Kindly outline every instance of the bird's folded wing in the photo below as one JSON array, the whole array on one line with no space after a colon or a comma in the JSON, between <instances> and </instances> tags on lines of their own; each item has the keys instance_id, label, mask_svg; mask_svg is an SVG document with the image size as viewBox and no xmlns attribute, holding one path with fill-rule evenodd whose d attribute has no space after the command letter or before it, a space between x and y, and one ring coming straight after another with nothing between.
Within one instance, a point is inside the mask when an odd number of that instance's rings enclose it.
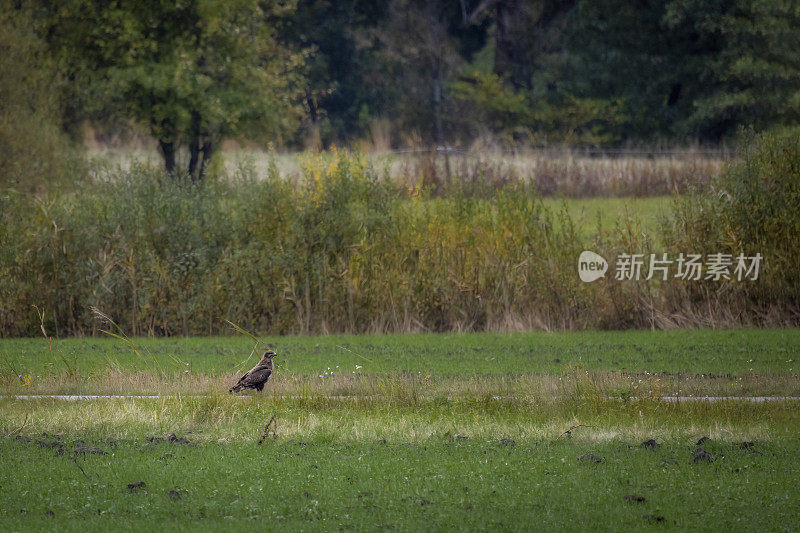
<instances>
[{"instance_id":1,"label":"bird's folded wing","mask_svg":"<svg viewBox=\"0 0 800 533\"><path fill-rule=\"evenodd\" d=\"M252 383L261 383L267 381L272 373L271 369L265 368L260 369L256 369L252 370L248 373L248 377L247 382Z\"/></svg>"}]
</instances>

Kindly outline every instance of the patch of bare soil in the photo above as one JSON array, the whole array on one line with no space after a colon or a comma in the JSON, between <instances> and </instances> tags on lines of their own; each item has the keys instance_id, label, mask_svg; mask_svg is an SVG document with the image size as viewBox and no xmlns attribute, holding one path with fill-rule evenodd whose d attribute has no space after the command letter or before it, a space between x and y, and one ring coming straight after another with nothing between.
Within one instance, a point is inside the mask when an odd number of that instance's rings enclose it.
<instances>
[{"instance_id":1,"label":"patch of bare soil","mask_svg":"<svg viewBox=\"0 0 800 533\"><path fill-rule=\"evenodd\" d=\"M403 498L402 497L402 501L406 501L417 504L424 507L425 506L433 504L433 502L424 497L418 496L408 496Z\"/></svg>"},{"instance_id":2,"label":"patch of bare soil","mask_svg":"<svg viewBox=\"0 0 800 533\"><path fill-rule=\"evenodd\" d=\"M23 444L32 444L37 445L42 448L54 449L58 455L63 454L64 443L60 435L54 435L46 433L42 433L41 437L36 439L32 439L28 437L18 435L15 440Z\"/></svg>"},{"instance_id":3,"label":"patch of bare soil","mask_svg":"<svg viewBox=\"0 0 800 533\"><path fill-rule=\"evenodd\" d=\"M135 493L142 489L146 488L146 483L142 481L138 481L140 482L136 482L128 484L127 486L130 492L131 493Z\"/></svg>"},{"instance_id":4,"label":"patch of bare soil","mask_svg":"<svg viewBox=\"0 0 800 533\"><path fill-rule=\"evenodd\" d=\"M86 441L80 440L69 442L60 435L54 434L50 434L45 432L38 438L31 438L23 436L16 436L15 440L23 444L35 445L42 448L55 450L56 455L62 455L73 445L72 452L76 455L85 455L90 454L103 455L107 455L106 451L98 446L103 445L113 446L117 443L113 439L99 440L87 443Z\"/></svg>"},{"instance_id":5,"label":"patch of bare soil","mask_svg":"<svg viewBox=\"0 0 800 533\"><path fill-rule=\"evenodd\" d=\"M691 460L695 463L702 462L710 463L714 461L714 456L702 448L698 447L692 454Z\"/></svg>"},{"instance_id":6,"label":"patch of bare soil","mask_svg":"<svg viewBox=\"0 0 800 533\"><path fill-rule=\"evenodd\" d=\"M74 449L74 455L83 455L92 454L103 455L107 455L107 452L95 446L79 446Z\"/></svg>"},{"instance_id":7,"label":"patch of bare soil","mask_svg":"<svg viewBox=\"0 0 800 533\"><path fill-rule=\"evenodd\" d=\"M656 440L651 438L642 442L639 446L643 448L655 449L661 446L655 441Z\"/></svg>"},{"instance_id":8,"label":"patch of bare soil","mask_svg":"<svg viewBox=\"0 0 800 533\"><path fill-rule=\"evenodd\" d=\"M630 494L623 496L623 498L626 502L631 503L643 503L647 500L646 499L645 497L633 494Z\"/></svg>"},{"instance_id":9,"label":"patch of bare soil","mask_svg":"<svg viewBox=\"0 0 800 533\"><path fill-rule=\"evenodd\" d=\"M190 442L187 438L183 437L179 437L174 433L167 433L163 437L159 437L153 436L148 438L148 442L153 444L157 444L167 442L174 444L180 445L184 445L193 446L194 444Z\"/></svg>"}]
</instances>

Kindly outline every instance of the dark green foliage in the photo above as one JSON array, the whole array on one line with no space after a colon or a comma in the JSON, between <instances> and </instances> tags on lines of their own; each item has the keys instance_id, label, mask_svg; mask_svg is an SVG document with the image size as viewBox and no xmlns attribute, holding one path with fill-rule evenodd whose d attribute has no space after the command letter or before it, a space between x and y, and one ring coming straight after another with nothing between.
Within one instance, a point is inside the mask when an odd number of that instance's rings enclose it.
<instances>
[{"instance_id":1,"label":"dark green foliage","mask_svg":"<svg viewBox=\"0 0 800 533\"><path fill-rule=\"evenodd\" d=\"M13 8L11 2L3 1L0 5L0 187L13 187L26 192L63 184L69 180L71 171L70 148L59 127L61 118L60 83L54 63L48 55L45 44L35 32L35 23L29 10Z\"/></svg>"},{"instance_id":2,"label":"dark green foliage","mask_svg":"<svg viewBox=\"0 0 800 533\"><path fill-rule=\"evenodd\" d=\"M800 8L796 2L782 0L738 1L700 0L674 0L667 5L664 19L670 32L686 36L690 47L685 55L685 63L696 78L691 86L689 114L684 128L713 138L732 133L741 125L751 126L761 131L771 128L797 125L800 118L800 56L796 53L800 43Z\"/></svg>"},{"instance_id":3,"label":"dark green foliage","mask_svg":"<svg viewBox=\"0 0 800 533\"><path fill-rule=\"evenodd\" d=\"M730 137L740 125L753 125L758 129L796 124L798 119L798 14L794 3L777 0L758 2L721 2L714 0L675 0L668 2L507 0L461 4L396 0L365 6L355 3L302 2L290 23L289 38L317 47L309 63L311 78L307 91L309 120L322 130L325 142L369 135L368 124L377 118L388 120L397 132L391 142L469 142L480 136L498 136L501 143L601 145L660 140L720 140Z\"/></svg>"},{"instance_id":4,"label":"dark green foliage","mask_svg":"<svg viewBox=\"0 0 800 533\"><path fill-rule=\"evenodd\" d=\"M625 143L728 140L743 124L761 131L776 127L792 128L800 119L800 65L796 51L800 43L800 15L794 2L779 0L671 0L667 2L620 0L499 0L488 2L382 0L377 2L309 0L281 3L205 0L159 5L125 0L111 5L83 0L53 3L34 0L23 3L33 16L36 44L28 58L35 71L54 63L67 83L55 91L62 97L57 112L64 128L77 138L86 119L113 132L135 124L158 140L169 172L178 168L179 153L188 152L187 173L200 176L220 143L227 138L318 148L372 138L375 148L425 144L468 144L479 138L496 139L502 144L613 146ZM41 94L34 79L31 95Z\"/></svg>"},{"instance_id":5,"label":"dark green foliage","mask_svg":"<svg viewBox=\"0 0 800 533\"><path fill-rule=\"evenodd\" d=\"M383 108L388 93L394 94L391 88L386 86L387 77L382 64L376 60L373 46L368 45L370 32L386 14L389 2L381 1L362 2L357 0L301 0L294 11L279 28L283 39L311 52L305 64L305 85L302 92L305 115L297 133L313 144L316 134L323 146L345 142L352 138L369 135L370 117L386 112Z\"/></svg>"},{"instance_id":6,"label":"dark green foliage","mask_svg":"<svg viewBox=\"0 0 800 533\"><path fill-rule=\"evenodd\" d=\"M249 0L222 1L212 0L157 4L135 1L122 1L109 6L85 0L70 0L62 5L44 7L40 16L53 55L59 59L66 74L73 82L70 95L79 109L76 119L91 118L107 123L110 118L134 121L157 140L168 172L186 173L195 179L203 176L212 156L226 138L246 138L256 141L281 141L293 128L298 115L297 98L298 71L303 62L303 54L295 53L276 39L277 22L291 10L291 3L277 5ZM190 153L186 169L177 169L176 156L181 147Z\"/></svg>"}]
</instances>

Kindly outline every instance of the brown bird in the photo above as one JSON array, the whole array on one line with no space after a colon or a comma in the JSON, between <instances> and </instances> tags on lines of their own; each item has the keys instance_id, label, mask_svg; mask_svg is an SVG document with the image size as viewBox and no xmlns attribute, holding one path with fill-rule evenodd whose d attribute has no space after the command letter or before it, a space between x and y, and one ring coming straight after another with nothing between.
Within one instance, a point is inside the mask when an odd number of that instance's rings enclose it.
<instances>
[{"instance_id":1,"label":"brown bird","mask_svg":"<svg viewBox=\"0 0 800 533\"><path fill-rule=\"evenodd\" d=\"M249 371L242 376L236 385L229 389L229 393L235 393L247 388L255 389L259 391L263 390L264 386L269 379L273 372L273 358L277 354L268 348L264 353L261 360Z\"/></svg>"}]
</instances>

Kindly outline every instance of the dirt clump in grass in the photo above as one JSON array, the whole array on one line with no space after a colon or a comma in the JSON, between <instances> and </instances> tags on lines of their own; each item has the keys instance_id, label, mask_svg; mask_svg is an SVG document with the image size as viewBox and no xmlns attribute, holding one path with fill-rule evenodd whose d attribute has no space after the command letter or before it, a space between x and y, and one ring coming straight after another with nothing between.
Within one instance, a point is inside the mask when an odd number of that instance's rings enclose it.
<instances>
[{"instance_id":1,"label":"dirt clump in grass","mask_svg":"<svg viewBox=\"0 0 800 533\"><path fill-rule=\"evenodd\" d=\"M647 521L660 523L665 521L665 517L660 515L649 514L645 514L644 516L643 514L643 519L647 520Z\"/></svg>"},{"instance_id":2,"label":"dirt clump in grass","mask_svg":"<svg viewBox=\"0 0 800 533\"><path fill-rule=\"evenodd\" d=\"M50 449L54 449L57 455L63 454L64 443L63 443L60 435L52 435L44 432L41 439L33 439L23 436L16 436L15 439L19 443L28 445L33 444L37 445L41 448Z\"/></svg>"},{"instance_id":3,"label":"dirt clump in grass","mask_svg":"<svg viewBox=\"0 0 800 533\"><path fill-rule=\"evenodd\" d=\"M22 436L18 436L14 439L20 443L28 445L35 445L41 448L55 450L56 455L63 455L65 451L69 450L68 445L71 443L66 442L60 435L50 434L45 432L37 440ZM94 454L99 455L107 455L107 452L97 446L92 445L82 440L76 440L70 444L73 446L72 451L75 456L80 455ZM114 445L113 441L103 442L105 441L97 441L98 443Z\"/></svg>"},{"instance_id":4,"label":"dirt clump in grass","mask_svg":"<svg viewBox=\"0 0 800 533\"><path fill-rule=\"evenodd\" d=\"M703 445L706 442L710 440L711 439L707 436L702 436L696 443L696 445L699 446Z\"/></svg>"},{"instance_id":5,"label":"dirt clump in grass","mask_svg":"<svg viewBox=\"0 0 800 533\"><path fill-rule=\"evenodd\" d=\"M432 501L424 497L418 496L409 496L402 498L402 501L406 501L417 504L424 507L425 506L434 504Z\"/></svg>"},{"instance_id":6,"label":"dirt clump in grass","mask_svg":"<svg viewBox=\"0 0 800 533\"><path fill-rule=\"evenodd\" d=\"M50 434L45 432L41 434L41 438L35 440L24 436L15 436L16 441L24 444L28 444L32 443L44 448L52 449L61 447L63 446L62 437L59 435Z\"/></svg>"},{"instance_id":7,"label":"dirt clump in grass","mask_svg":"<svg viewBox=\"0 0 800 533\"><path fill-rule=\"evenodd\" d=\"M182 445L186 445L190 446L193 445L187 438L183 437L179 437L174 433L169 433L161 437L152 436L147 439L149 443L156 444L167 442L174 444Z\"/></svg>"},{"instance_id":8,"label":"dirt clump in grass","mask_svg":"<svg viewBox=\"0 0 800 533\"><path fill-rule=\"evenodd\" d=\"M170 443L174 444L187 445L191 444L187 438L183 437L178 437L173 433L168 433L165 437Z\"/></svg>"},{"instance_id":9,"label":"dirt clump in grass","mask_svg":"<svg viewBox=\"0 0 800 533\"><path fill-rule=\"evenodd\" d=\"M696 463L701 462L705 462L710 463L714 461L714 456L702 448L697 448L693 453L691 458L692 462Z\"/></svg>"},{"instance_id":10,"label":"dirt clump in grass","mask_svg":"<svg viewBox=\"0 0 800 533\"><path fill-rule=\"evenodd\" d=\"M90 454L103 455L107 455L107 452L95 446L78 446L72 451L76 455L85 455Z\"/></svg>"},{"instance_id":11,"label":"dirt clump in grass","mask_svg":"<svg viewBox=\"0 0 800 533\"><path fill-rule=\"evenodd\" d=\"M646 497L641 496L632 494L628 494L628 495L623 496L623 500L624 500L629 503L643 503L646 501Z\"/></svg>"},{"instance_id":12,"label":"dirt clump in grass","mask_svg":"<svg viewBox=\"0 0 800 533\"><path fill-rule=\"evenodd\" d=\"M177 490L172 490L168 491L167 496L170 499L174 501L180 500L182 497L181 493Z\"/></svg>"},{"instance_id":13,"label":"dirt clump in grass","mask_svg":"<svg viewBox=\"0 0 800 533\"><path fill-rule=\"evenodd\" d=\"M138 481L140 482L136 482L128 484L127 486L130 492L131 493L135 493L139 491L140 489L144 489L146 487L146 483L142 481Z\"/></svg>"},{"instance_id":14,"label":"dirt clump in grass","mask_svg":"<svg viewBox=\"0 0 800 533\"><path fill-rule=\"evenodd\" d=\"M738 447L748 453L756 455L761 455L761 452L755 449L755 442L751 441L745 441L740 443Z\"/></svg>"},{"instance_id":15,"label":"dirt clump in grass","mask_svg":"<svg viewBox=\"0 0 800 533\"><path fill-rule=\"evenodd\" d=\"M509 447L513 447L517 444L514 440L507 438L502 438L498 441L500 446Z\"/></svg>"},{"instance_id":16,"label":"dirt clump in grass","mask_svg":"<svg viewBox=\"0 0 800 533\"><path fill-rule=\"evenodd\" d=\"M655 449L661 446L655 441L656 440L651 438L647 440L646 440L641 443L640 442L640 447L644 448Z\"/></svg>"},{"instance_id":17,"label":"dirt clump in grass","mask_svg":"<svg viewBox=\"0 0 800 533\"><path fill-rule=\"evenodd\" d=\"M603 458L602 458L591 453L587 453L579 456L578 459L580 462L595 463L599 463L603 462Z\"/></svg>"}]
</instances>

